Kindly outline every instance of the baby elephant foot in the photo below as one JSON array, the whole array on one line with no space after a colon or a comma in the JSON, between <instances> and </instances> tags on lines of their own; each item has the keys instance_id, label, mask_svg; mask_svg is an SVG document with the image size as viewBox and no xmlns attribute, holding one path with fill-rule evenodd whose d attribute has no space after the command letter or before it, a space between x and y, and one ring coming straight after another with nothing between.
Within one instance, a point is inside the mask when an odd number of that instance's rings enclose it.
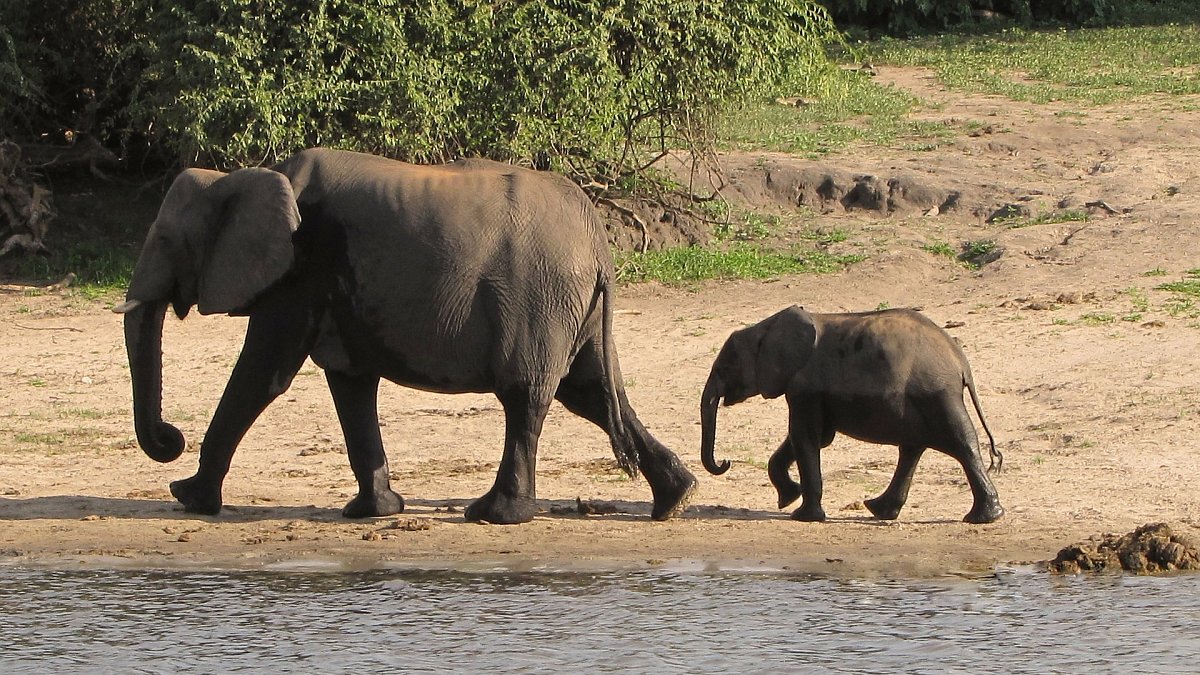
<instances>
[{"instance_id":1,"label":"baby elephant foot","mask_svg":"<svg viewBox=\"0 0 1200 675\"><path fill-rule=\"evenodd\" d=\"M863 504L877 519L884 520L893 520L897 519L904 504L891 500L887 499L883 496L872 499L864 500Z\"/></svg>"},{"instance_id":2,"label":"baby elephant foot","mask_svg":"<svg viewBox=\"0 0 1200 675\"><path fill-rule=\"evenodd\" d=\"M798 484L793 483L790 485L775 485L778 497L778 508L783 509L802 497L802 487Z\"/></svg>"},{"instance_id":3,"label":"baby elephant foot","mask_svg":"<svg viewBox=\"0 0 1200 675\"><path fill-rule=\"evenodd\" d=\"M467 507L464 516L467 521L495 524L518 524L532 521L537 511L536 501L531 497L503 495L490 491Z\"/></svg>"},{"instance_id":4,"label":"baby elephant foot","mask_svg":"<svg viewBox=\"0 0 1200 675\"><path fill-rule=\"evenodd\" d=\"M355 519L387 516L402 513L404 509L404 501L400 494L388 489L370 494L360 493L343 508L342 515L347 518Z\"/></svg>"},{"instance_id":5,"label":"baby elephant foot","mask_svg":"<svg viewBox=\"0 0 1200 675\"><path fill-rule=\"evenodd\" d=\"M963 522L975 524L985 524L994 522L1004 515L1004 510L997 500L996 501L986 502L981 506L977 505L964 517Z\"/></svg>"},{"instance_id":6,"label":"baby elephant foot","mask_svg":"<svg viewBox=\"0 0 1200 675\"><path fill-rule=\"evenodd\" d=\"M806 503L801 503L803 504L792 513L791 518L794 520L806 522L822 522L826 520L826 515L823 509L820 505L810 505Z\"/></svg>"},{"instance_id":7,"label":"baby elephant foot","mask_svg":"<svg viewBox=\"0 0 1200 675\"><path fill-rule=\"evenodd\" d=\"M173 481L170 485L170 490L172 494L187 512L208 515L217 515L222 507L220 485L214 487L210 481L202 480L198 475L190 478Z\"/></svg>"}]
</instances>

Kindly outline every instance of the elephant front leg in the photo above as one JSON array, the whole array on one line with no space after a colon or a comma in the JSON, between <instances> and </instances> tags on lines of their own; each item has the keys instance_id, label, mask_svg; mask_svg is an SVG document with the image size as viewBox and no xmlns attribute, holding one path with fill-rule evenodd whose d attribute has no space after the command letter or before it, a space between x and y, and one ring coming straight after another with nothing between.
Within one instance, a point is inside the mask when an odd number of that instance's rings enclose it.
<instances>
[{"instance_id":1,"label":"elephant front leg","mask_svg":"<svg viewBox=\"0 0 1200 675\"><path fill-rule=\"evenodd\" d=\"M801 505L793 512L791 517L796 520L810 522L823 522L827 518L822 506L823 492L823 483L820 464L820 453L822 446L822 415L819 401L794 401L789 398L789 431L788 438L794 451L799 471L802 497Z\"/></svg>"},{"instance_id":2,"label":"elephant front leg","mask_svg":"<svg viewBox=\"0 0 1200 675\"><path fill-rule=\"evenodd\" d=\"M308 308L292 309L275 305L252 315L247 330L244 346L202 442L198 470L194 476L170 483L171 494L190 512L211 515L218 514L222 507L222 486L236 448L249 428L267 406L288 388L308 353L314 322Z\"/></svg>"},{"instance_id":3,"label":"elephant front leg","mask_svg":"<svg viewBox=\"0 0 1200 675\"><path fill-rule=\"evenodd\" d=\"M484 495L468 506L464 514L467 521L497 524L516 524L531 521L537 513L535 483L536 453L541 430L554 390L543 386L516 387L496 393L505 411L506 424L504 452L493 487Z\"/></svg>"},{"instance_id":4,"label":"elephant front leg","mask_svg":"<svg viewBox=\"0 0 1200 675\"><path fill-rule=\"evenodd\" d=\"M896 470L887 488L878 497L863 501L866 508L877 518L883 520L893 520L897 518L907 499L912 480L919 460L924 452L925 448L917 446L903 446L899 447L899 457Z\"/></svg>"},{"instance_id":5,"label":"elephant front leg","mask_svg":"<svg viewBox=\"0 0 1200 675\"><path fill-rule=\"evenodd\" d=\"M343 508L342 515L348 518L362 518L388 516L404 512L403 498L391 489L388 464L380 432L377 408L379 376L356 376L334 371L326 371L326 377L345 439L349 461L358 485L358 494Z\"/></svg>"},{"instance_id":6,"label":"elephant front leg","mask_svg":"<svg viewBox=\"0 0 1200 675\"><path fill-rule=\"evenodd\" d=\"M790 468L796 460L796 456L789 439L785 439L769 459L768 466L768 476L778 495L778 508L782 509L802 497L802 486L791 478Z\"/></svg>"}]
</instances>

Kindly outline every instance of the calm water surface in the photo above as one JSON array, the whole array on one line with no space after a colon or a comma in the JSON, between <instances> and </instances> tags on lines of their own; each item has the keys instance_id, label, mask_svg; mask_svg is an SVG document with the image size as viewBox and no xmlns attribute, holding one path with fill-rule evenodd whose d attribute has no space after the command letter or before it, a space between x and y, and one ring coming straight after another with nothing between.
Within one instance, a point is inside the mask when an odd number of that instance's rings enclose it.
<instances>
[{"instance_id":1,"label":"calm water surface","mask_svg":"<svg viewBox=\"0 0 1200 675\"><path fill-rule=\"evenodd\" d=\"M980 580L857 580L756 573L626 572L601 574L380 571L364 573L70 570L0 567L0 672L338 672L398 669L404 672L617 672L702 673L786 670L794 672L1177 672L1200 673L1200 576L1168 578L1105 577L1060 579L1032 571L1004 571Z\"/></svg>"}]
</instances>

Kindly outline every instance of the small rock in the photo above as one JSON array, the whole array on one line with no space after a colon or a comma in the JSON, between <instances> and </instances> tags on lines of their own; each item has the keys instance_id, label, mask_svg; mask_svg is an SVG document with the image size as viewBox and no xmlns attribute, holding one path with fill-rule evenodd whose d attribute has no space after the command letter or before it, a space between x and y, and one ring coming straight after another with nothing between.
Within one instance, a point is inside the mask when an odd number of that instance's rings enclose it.
<instances>
[{"instance_id":1,"label":"small rock","mask_svg":"<svg viewBox=\"0 0 1200 675\"><path fill-rule=\"evenodd\" d=\"M414 518L399 519L394 522L385 529L408 531L422 531L432 529L432 520L425 518Z\"/></svg>"},{"instance_id":2,"label":"small rock","mask_svg":"<svg viewBox=\"0 0 1200 675\"><path fill-rule=\"evenodd\" d=\"M605 515L618 513L619 511L616 506L610 503L593 501L583 502L581 498L577 497L576 506L578 513L585 515Z\"/></svg>"},{"instance_id":3,"label":"small rock","mask_svg":"<svg viewBox=\"0 0 1200 675\"><path fill-rule=\"evenodd\" d=\"M1032 217L1032 211L1029 206L1022 204L1011 203L1002 206L991 214L986 220L987 224L992 224L998 221L1012 220L1017 219L1027 219Z\"/></svg>"}]
</instances>

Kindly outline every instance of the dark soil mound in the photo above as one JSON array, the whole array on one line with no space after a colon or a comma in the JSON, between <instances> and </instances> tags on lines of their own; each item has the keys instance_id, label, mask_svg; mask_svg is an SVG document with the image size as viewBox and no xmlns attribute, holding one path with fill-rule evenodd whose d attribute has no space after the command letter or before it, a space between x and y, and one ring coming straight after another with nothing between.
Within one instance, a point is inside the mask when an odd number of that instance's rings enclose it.
<instances>
[{"instance_id":1,"label":"dark soil mound","mask_svg":"<svg viewBox=\"0 0 1200 675\"><path fill-rule=\"evenodd\" d=\"M1195 542L1186 537L1176 534L1166 523L1151 523L1124 535L1108 534L1063 548L1048 566L1053 573L1074 574L1086 571L1124 570L1139 574L1157 574L1186 570L1200 570L1200 551Z\"/></svg>"}]
</instances>

